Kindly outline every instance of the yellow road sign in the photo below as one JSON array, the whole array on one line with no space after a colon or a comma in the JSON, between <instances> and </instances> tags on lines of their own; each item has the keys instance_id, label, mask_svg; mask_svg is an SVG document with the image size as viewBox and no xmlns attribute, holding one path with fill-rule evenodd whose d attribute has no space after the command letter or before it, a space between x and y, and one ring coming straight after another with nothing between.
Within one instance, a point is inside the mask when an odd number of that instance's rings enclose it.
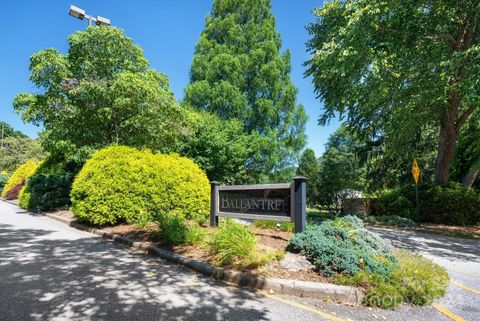
<instances>
[{"instance_id":1,"label":"yellow road sign","mask_svg":"<svg viewBox=\"0 0 480 321\"><path fill-rule=\"evenodd\" d=\"M412 173L415 183L416 184L418 185L420 170L419 166L416 160L416 159L413 160L412 169Z\"/></svg>"}]
</instances>

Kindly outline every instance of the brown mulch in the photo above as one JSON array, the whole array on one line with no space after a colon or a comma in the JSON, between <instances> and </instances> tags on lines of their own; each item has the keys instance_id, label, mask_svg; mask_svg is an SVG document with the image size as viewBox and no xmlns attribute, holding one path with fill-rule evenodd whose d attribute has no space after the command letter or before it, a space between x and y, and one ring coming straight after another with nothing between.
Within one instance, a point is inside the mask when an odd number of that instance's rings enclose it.
<instances>
[{"instance_id":1,"label":"brown mulch","mask_svg":"<svg viewBox=\"0 0 480 321\"><path fill-rule=\"evenodd\" d=\"M157 223L152 223L143 229L133 225L122 224L100 228L103 231L116 234L132 239L143 242L148 245L152 245L172 251L183 256L205 262L215 266L215 257L206 248L199 246L168 246L164 244L157 233L159 229ZM294 272L289 271L283 268L278 261L273 261L263 267L252 269L243 269L242 271L253 275L267 277L283 279L291 279L303 281L324 282L330 282L332 281L313 270ZM291 232L278 231L270 229L266 229L250 226L250 228L258 237L260 245L277 250L284 250L288 241L294 234ZM70 219L74 219L72 213L66 209L61 211L53 212L52 214ZM211 228L206 229L211 230Z\"/></svg>"}]
</instances>

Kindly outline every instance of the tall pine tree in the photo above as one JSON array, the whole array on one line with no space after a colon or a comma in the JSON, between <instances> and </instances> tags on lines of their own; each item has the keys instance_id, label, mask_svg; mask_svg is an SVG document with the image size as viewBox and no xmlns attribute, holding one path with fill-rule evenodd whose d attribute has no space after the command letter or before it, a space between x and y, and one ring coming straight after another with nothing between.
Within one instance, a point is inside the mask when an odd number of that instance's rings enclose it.
<instances>
[{"instance_id":1,"label":"tall pine tree","mask_svg":"<svg viewBox=\"0 0 480 321\"><path fill-rule=\"evenodd\" d=\"M255 154L251 157L247 166L252 172L265 173L292 164L305 144L305 136L304 131L306 116L302 105L297 104L296 99L297 90L290 78L290 52L280 53L281 41L280 36L275 29L275 18L270 12L270 0L214 0L212 12L206 19L206 26L196 46L191 69L190 82L185 91L185 103L200 109L204 109L217 114L223 119L236 118L242 120L246 133L258 133L260 137Z\"/></svg>"}]
</instances>

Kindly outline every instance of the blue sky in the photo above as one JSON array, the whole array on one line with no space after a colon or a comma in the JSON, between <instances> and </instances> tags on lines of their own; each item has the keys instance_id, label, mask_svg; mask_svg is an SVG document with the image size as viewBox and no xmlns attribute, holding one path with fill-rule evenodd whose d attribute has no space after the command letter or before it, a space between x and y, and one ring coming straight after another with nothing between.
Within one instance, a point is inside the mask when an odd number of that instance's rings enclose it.
<instances>
[{"instance_id":1,"label":"blue sky","mask_svg":"<svg viewBox=\"0 0 480 321\"><path fill-rule=\"evenodd\" d=\"M57 48L64 54L67 50L67 35L86 28L86 22L75 19L67 15L70 3L86 10L87 14L98 15L110 18L113 25L124 29L127 35L143 48L145 55L153 68L168 75L171 87L178 101L182 99L189 77L189 70L193 55L195 45L204 26L205 17L211 10L212 1L202 0L186 0L92 1L83 0L67 1L35 1L5 1L0 6L2 13L2 26L0 33L2 44L0 64L0 120L8 123L32 137L36 137L41 128L23 123L19 115L14 113L12 103L14 96L20 92L33 92L38 91L29 80L28 62L30 56L36 51L51 47ZM304 47L309 35L304 26L313 20L312 9L321 5L323 1L305 0L272 0L272 12L276 17L277 29L282 39L282 50L289 49L291 53L292 73L292 80L299 90L298 101L303 104L309 117L306 129L308 137L308 145L318 156L322 152L327 138L338 126L338 122L334 121L327 127L318 126L317 120L321 112L322 104L316 97L311 80L303 77L304 70L303 62L309 59Z\"/></svg>"}]
</instances>

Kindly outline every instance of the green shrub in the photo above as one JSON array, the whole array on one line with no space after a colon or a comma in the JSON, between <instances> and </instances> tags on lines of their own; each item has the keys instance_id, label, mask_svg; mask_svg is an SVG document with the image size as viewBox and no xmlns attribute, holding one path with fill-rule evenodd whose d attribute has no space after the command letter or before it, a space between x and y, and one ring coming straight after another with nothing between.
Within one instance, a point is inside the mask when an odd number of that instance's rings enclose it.
<instances>
[{"instance_id":1,"label":"green shrub","mask_svg":"<svg viewBox=\"0 0 480 321\"><path fill-rule=\"evenodd\" d=\"M398 268L393 271L390 275L384 277L363 271L353 276L347 276L343 275L336 278L339 284L361 286L367 289L367 294L364 300L369 305L384 308L392 308L404 302L416 305L422 305L430 303L436 298L442 297L445 293L449 278L445 270L431 261L419 255L403 250L394 249L393 253L398 260Z\"/></svg>"},{"instance_id":2,"label":"green shrub","mask_svg":"<svg viewBox=\"0 0 480 321\"><path fill-rule=\"evenodd\" d=\"M254 220L253 223L254 226L264 229L277 229L277 223L279 223L280 224L279 229L280 231L289 232L293 232L294 228L294 224L290 222L278 222L270 220Z\"/></svg>"},{"instance_id":3,"label":"green shrub","mask_svg":"<svg viewBox=\"0 0 480 321\"><path fill-rule=\"evenodd\" d=\"M419 200L420 206L418 218L414 216L415 210L416 198L414 186L407 186L388 193L378 199L374 204L375 215L396 215L412 218L418 222L425 222L450 225L473 226L480 224L480 194L474 189L464 187L460 184L456 183L451 183L445 187L433 187L425 185L419 186ZM387 206L390 199L395 206ZM400 210L400 205L405 207L404 211ZM409 202L404 202L406 198ZM411 213L409 217L406 213Z\"/></svg>"},{"instance_id":4,"label":"green shrub","mask_svg":"<svg viewBox=\"0 0 480 321\"><path fill-rule=\"evenodd\" d=\"M256 235L249 231L247 227L230 220L226 220L225 224L219 228L208 243L209 250L216 256L216 263L222 266L226 266L228 265L240 267L250 267L263 264L265 262L259 262L259 256L256 250L256 244L257 242Z\"/></svg>"},{"instance_id":5,"label":"green shrub","mask_svg":"<svg viewBox=\"0 0 480 321\"><path fill-rule=\"evenodd\" d=\"M387 215L385 216L367 216L363 218L364 222L370 223L372 224L387 225L401 227L414 227L418 225L413 220L395 215Z\"/></svg>"},{"instance_id":6,"label":"green shrub","mask_svg":"<svg viewBox=\"0 0 480 321\"><path fill-rule=\"evenodd\" d=\"M73 179L74 178L72 173L53 174L46 174L38 173L38 170L27 182L26 186L22 191L19 197L19 205L23 208L38 211L48 211L66 207L70 204L70 200L69 196Z\"/></svg>"},{"instance_id":7,"label":"green shrub","mask_svg":"<svg viewBox=\"0 0 480 321\"><path fill-rule=\"evenodd\" d=\"M7 172L1 172L0 175L0 190L4 190L3 189L7 182L10 176Z\"/></svg>"},{"instance_id":8,"label":"green shrub","mask_svg":"<svg viewBox=\"0 0 480 321\"><path fill-rule=\"evenodd\" d=\"M26 183L24 182L33 175L38 165L39 164L31 159L16 169L13 173L9 178L7 182L4 186L2 192L2 197L6 198L6 196L10 189L14 188L18 188L19 184ZM18 192L17 195L18 197Z\"/></svg>"},{"instance_id":9,"label":"green shrub","mask_svg":"<svg viewBox=\"0 0 480 321\"><path fill-rule=\"evenodd\" d=\"M205 233L203 229L195 221L187 222L183 219L173 215L166 215L161 217L161 220L158 222L160 226L161 235L163 240L166 244L173 245L196 245L202 242L205 237Z\"/></svg>"},{"instance_id":10,"label":"green shrub","mask_svg":"<svg viewBox=\"0 0 480 321\"><path fill-rule=\"evenodd\" d=\"M390 253L391 246L387 241L383 240L376 234L368 231L364 228L363 223L360 219L354 216L346 216L332 220L325 221L320 225L310 227L304 232L295 235L288 243L287 249L294 252L299 252L304 255L310 261L326 276L330 276L336 273L341 273L349 275L354 275L362 271L382 275L388 275L396 266L396 260Z\"/></svg>"},{"instance_id":11,"label":"green shrub","mask_svg":"<svg viewBox=\"0 0 480 321\"><path fill-rule=\"evenodd\" d=\"M97 225L114 224L123 221L134 224L140 222L144 222L167 215L175 215L180 218L193 219L201 222L207 219L209 211L209 199L210 189L209 182L204 172L190 160L175 154L168 155L154 154L147 150L142 151L132 148L121 146L113 146L98 151L85 164L74 181L71 193L72 210L76 218L82 221Z\"/></svg>"},{"instance_id":12,"label":"green shrub","mask_svg":"<svg viewBox=\"0 0 480 321\"><path fill-rule=\"evenodd\" d=\"M390 216L394 215L407 218L412 219L415 213L415 209L413 204L408 198L404 196L400 190L394 190L383 193L374 203L373 208L375 215L380 216Z\"/></svg>"},{"instance_id":13,"label":"green shrub","mask_svg":"<svg viewBox=\"0 0 480 321\"><path fill-rule=\"evenodd\" d=\"M425 192L421 200L420 213L420 221L429 222L441 224L467 226L474 226L480 224L480 194L473 189L464 187L459 184L453 183L446 187L435 187L430 189Z\"/></svg>"}]
</instances>

